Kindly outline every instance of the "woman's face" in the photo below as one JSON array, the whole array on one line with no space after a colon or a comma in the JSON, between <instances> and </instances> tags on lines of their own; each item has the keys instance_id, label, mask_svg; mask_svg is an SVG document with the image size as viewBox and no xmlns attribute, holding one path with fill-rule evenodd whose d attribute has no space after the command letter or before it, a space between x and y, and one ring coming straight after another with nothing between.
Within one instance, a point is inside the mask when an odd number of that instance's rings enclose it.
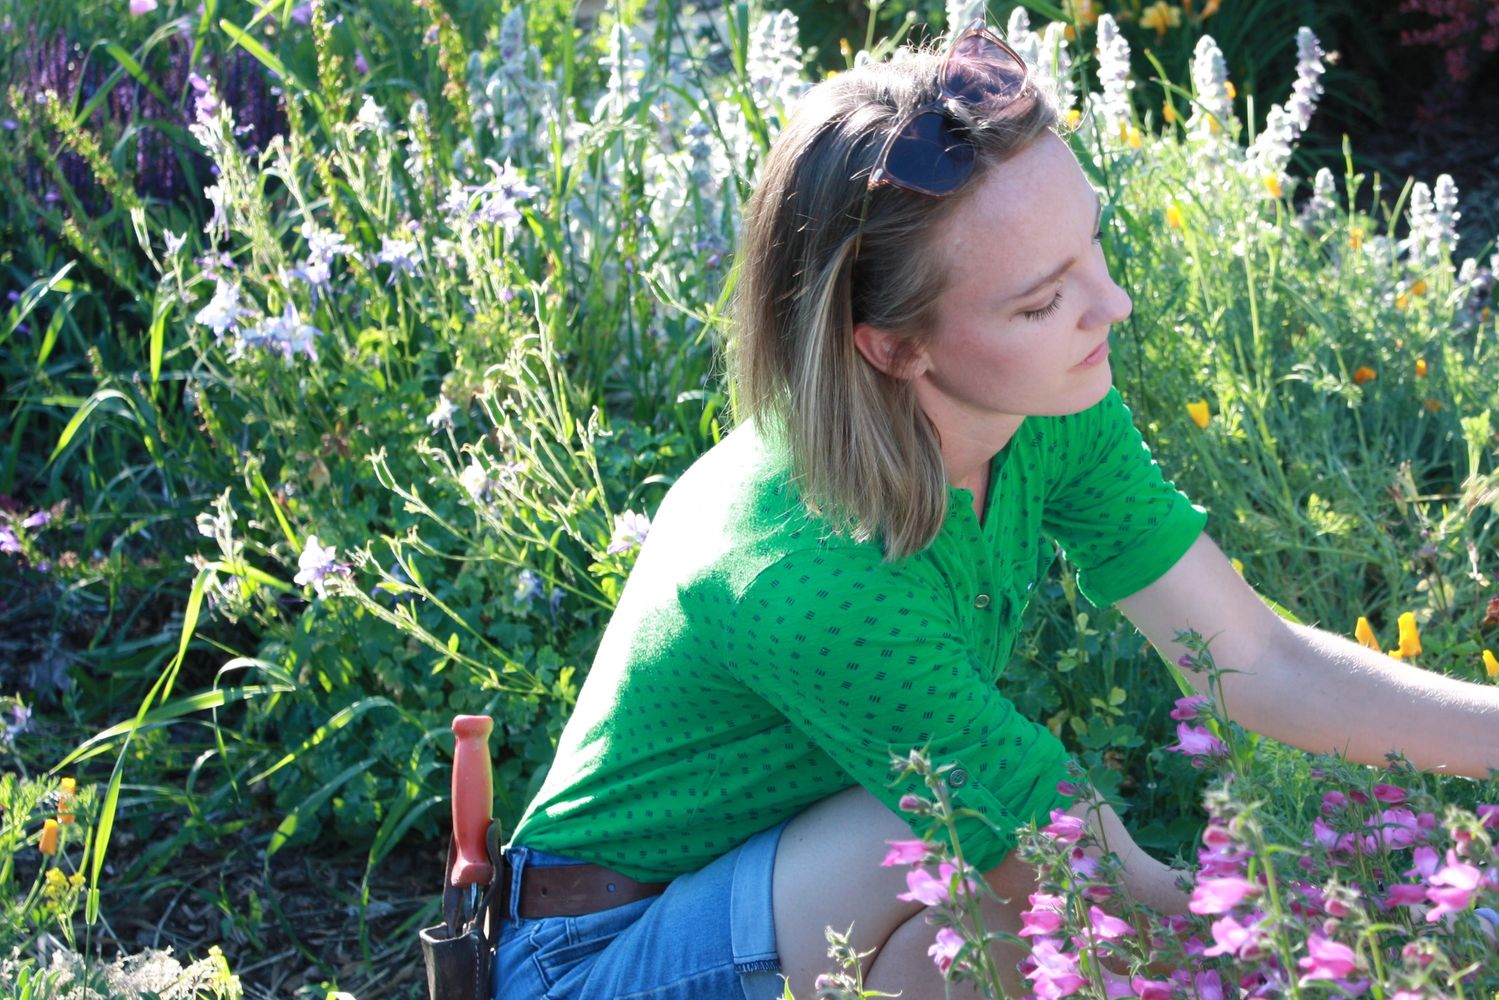
<instances>
[{"instance_id":1,"label":"woman's face","mask_svg":"<svg viewBox=\"0 0 1499 1000\"><path fill-rule=\"evenodd\" d=\"M919 403L947 443L993 441L1001 447L1025 417L1078 413L1102 399L1112 383L1108 355L1109 327L1130 315L1131 299L1110 277L1098 239L1100 202L1065 142L1049 132L1010 159L994 167L968 192L936 238L950 269L950 282L937 307L937 330L917 354L914 385Z\"/></svg>"}]
</instances>

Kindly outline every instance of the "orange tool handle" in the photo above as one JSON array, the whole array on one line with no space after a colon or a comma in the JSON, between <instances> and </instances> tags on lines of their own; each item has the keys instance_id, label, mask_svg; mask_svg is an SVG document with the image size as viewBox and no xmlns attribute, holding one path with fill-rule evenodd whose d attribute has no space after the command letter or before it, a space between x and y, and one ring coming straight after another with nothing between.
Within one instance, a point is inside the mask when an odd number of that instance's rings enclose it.
<instances>
[{"instance_id":1,"label":"orange tool handle","mask_svg":"<svg viewBox=\"0 0 1499 1000\"><path fill-rule=\"evenodd\" d=\"M456 739L451 791L453 830L456 850L449 883L457 887L489 884L493 877L493 867L488 858L486 839L492 816L493 788L488 738L493 728L493 720L487 716L461 715L454 718L452 726Z\"/></svg>"}]
</instances>

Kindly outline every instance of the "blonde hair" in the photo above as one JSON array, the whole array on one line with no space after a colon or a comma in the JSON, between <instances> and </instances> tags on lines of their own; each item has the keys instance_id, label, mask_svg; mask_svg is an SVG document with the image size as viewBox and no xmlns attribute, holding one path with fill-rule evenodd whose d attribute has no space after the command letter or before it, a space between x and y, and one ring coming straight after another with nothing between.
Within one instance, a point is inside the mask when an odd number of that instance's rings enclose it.
<instances>
[{"instance_id":1,"label":"blonde hair","mask_svg":"<svg viewBox=\"0 0 1499 1000\"><path fill-rule=\"evenodd\" d=\"M954 195L938 199L890 186L867 189L867 178L890 130L907 114L938 97L941 57L931 52L913 52L898 61L866 65L826 80L805 95L764 161L755 191L746 207L738 257L736 328L729 355L736 419L750 420L787 448L799 490L810 511L832 523L834 530L860 540L881 539L887 559L896 560L923 549L935 538L947 514L947 479L936 430L920 409L910 381L887 374L868 362L855 345L853 327L862 322L896 335L906 357L931 336L948 271L936 236L988 168L1014 154L1057 124L1055 105L1032 88L1000 113L986 117L983 108L947 102L948 111L963 124L977 154L972 178Z\"/></svg>"}]
</instances>

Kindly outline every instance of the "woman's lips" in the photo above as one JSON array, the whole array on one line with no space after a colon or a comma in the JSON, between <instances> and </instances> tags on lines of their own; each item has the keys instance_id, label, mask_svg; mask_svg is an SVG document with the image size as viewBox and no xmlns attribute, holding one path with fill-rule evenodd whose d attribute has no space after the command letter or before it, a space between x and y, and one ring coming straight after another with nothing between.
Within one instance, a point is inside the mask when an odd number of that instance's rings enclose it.
<instances>
[{"instance_id":1,"label":"woman's lips","mask_svg":"<svg viewBox=\"0 0 1499 1000\"><path fill-rule=\"evenodd\" d=\"M1075 367L1082 368L1093 367L1101 363L1109 354L1109 344L1106 339Z\"/></svg>"}]
</instances>

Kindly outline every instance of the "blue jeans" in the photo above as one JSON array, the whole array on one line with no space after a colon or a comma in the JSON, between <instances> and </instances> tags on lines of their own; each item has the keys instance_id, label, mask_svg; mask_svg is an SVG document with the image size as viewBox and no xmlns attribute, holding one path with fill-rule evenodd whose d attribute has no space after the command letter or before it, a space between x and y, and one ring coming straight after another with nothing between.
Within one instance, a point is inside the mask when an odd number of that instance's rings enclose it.
<instances>
[{"instance_id":1,"label":"blue jeans","mask_svg":"<svg viewBox=\"0 0 1499 1000\"><path fill-rule=\"evenodd\" d=\"M771 1000L782 996L781 967L775 940L771 891L775 854L784 823L759 833L699 871L676 878L662 895L583 916L525 920L519 916L519 880L525 867L573 864L571 859L516 845L507 850L513 872L510 910L500 929L491 988L493 1000Z\"/></svg>"}]
</instances>

